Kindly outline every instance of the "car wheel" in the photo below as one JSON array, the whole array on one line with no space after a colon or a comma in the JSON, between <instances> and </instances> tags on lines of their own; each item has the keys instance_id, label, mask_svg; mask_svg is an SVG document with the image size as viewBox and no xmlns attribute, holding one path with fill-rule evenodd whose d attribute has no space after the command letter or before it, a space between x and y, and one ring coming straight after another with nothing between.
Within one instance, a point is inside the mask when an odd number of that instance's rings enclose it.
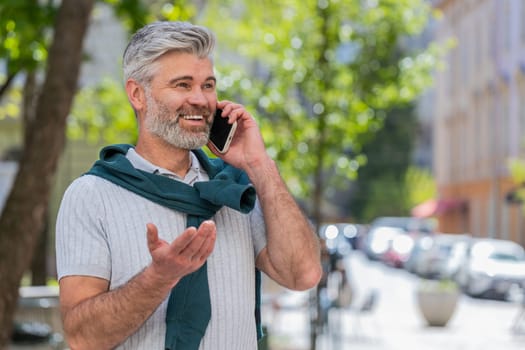
<instances>
[{"instance_id":1,"label":"car wheel","mask_svg":"<svg viewBox=\"0 0 525 350\"><path fill-rule=\"evenodd\" d=\"M513 283L508 289L505 294L504 293L503 299L510 302L518 302L522 300L525 296L525 292L518 283Z\"/></svg>"},{"instance_id":2,"label":"car wheel","mask_svg":"<svg viewBox=\"0 0 525 350\"><path fill-rule=\"evenodd\" d=\"M482 295L479 293L477 293L472 290L472 286L473 282L472 278L469 276L467 280L466 284L464 287L464 291L468 296L473 297L479 297Z\"/></svg>"}]
</instances>

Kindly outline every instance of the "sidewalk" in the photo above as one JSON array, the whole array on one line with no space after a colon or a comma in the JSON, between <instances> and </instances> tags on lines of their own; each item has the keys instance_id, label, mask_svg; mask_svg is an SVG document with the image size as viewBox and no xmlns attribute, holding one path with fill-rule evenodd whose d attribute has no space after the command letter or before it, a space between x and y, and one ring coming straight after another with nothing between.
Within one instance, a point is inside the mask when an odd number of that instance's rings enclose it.
<instances>
[{"instance_id":1,"label":"sidewalk","mask_svg":"<svg viewBox=\"0 0 525 350\"><path fill-rule=\"evenodd\" d=\"M518 312L520 305L513 303L474 299L462 295L455 314L446 327L428 327L419 313L416 303L415 294L418 278L404 271L389 268L377 263L371 263L361 255L355 254L347 263L355 289L355 299L351 305L359 305L368 291L377 289L379 298L373 309L367 313L360 313L351 308L340 310L332 309L329 318L329 326L324 334L318 337L317 350L478 350L525 350L525 335L516 335L511 332L512 323ZM310 350L309 315L307 304L308 292L287 292L283 309L265 307L262 319L269 329L269 342L271 350Z\"/></svg>"}]
</instances>

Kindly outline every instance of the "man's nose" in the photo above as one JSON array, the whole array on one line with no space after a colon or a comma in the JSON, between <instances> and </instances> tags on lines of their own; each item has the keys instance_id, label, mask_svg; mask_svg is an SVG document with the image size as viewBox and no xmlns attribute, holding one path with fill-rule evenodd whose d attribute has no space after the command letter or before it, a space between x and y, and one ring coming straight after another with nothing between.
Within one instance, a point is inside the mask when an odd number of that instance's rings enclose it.
<instances>
[{"instance_id":1,"label":"man's nose","mask_svg":"<svg viewBox=\"0 0 525 350\"><path fill-rule=\"evenodd\" d=\"M198 88L193 90L192 90L191 94L188 99L188 102L194 105L207 105L208 100L207 100L205 95L202 89Z\"/></svg>"}]
</instances>

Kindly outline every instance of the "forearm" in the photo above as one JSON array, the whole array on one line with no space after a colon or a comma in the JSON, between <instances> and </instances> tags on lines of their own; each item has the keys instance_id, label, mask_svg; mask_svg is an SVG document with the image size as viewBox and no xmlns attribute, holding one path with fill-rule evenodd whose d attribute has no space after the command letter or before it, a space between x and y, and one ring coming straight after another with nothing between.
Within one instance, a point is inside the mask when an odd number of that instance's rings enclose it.
<instances>
[{"instance_id":1,"label":"forearm","mask_svg":"<svg viewBox=\"0 0 525 350\"><path fill-rule=\"evenodd\" d=\"M248 174L257 191L265 219L267 231L267 251L269 263L275 278L282 284L291 289L308 289L317 284L321 274L319 241L308 222L284 183L273 160L268 159L250 168Z\"/></svg>"},{"instance_id":2,"label":"forearm","mask_svg":"<svg viewBox=\"0 0 525 350\"><path fill-rule=\"evenodd\" d=\"M156 277L147 267L127 283L117 289L99 294L84 300L75 306L63 312L63 322L67 340L72 349L112 349L132 334L146 321L157 307L166 297L171 289L171 285Z\"/></svg>"}]
</instances>

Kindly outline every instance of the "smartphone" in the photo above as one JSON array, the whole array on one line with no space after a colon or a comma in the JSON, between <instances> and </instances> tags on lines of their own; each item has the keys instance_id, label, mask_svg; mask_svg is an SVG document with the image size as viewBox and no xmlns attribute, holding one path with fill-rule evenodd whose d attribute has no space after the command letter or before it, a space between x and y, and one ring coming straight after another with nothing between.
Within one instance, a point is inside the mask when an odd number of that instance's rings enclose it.
<instances>
[{"instance_id":1,"label":"smartphone","mask_svg":"<svg viewBox=\"0 0 525 350\"><path fill-rule=\"evenodd\" d=\"M225 153L228 151L229 147L234 135L237 125L237 121L230 125L228 122L228 117L221 117L222 111L221 109L217 109L214 118L211 128L210 133L210 141L216 148L220 153Z\"/></svg>"}]
</instances>

